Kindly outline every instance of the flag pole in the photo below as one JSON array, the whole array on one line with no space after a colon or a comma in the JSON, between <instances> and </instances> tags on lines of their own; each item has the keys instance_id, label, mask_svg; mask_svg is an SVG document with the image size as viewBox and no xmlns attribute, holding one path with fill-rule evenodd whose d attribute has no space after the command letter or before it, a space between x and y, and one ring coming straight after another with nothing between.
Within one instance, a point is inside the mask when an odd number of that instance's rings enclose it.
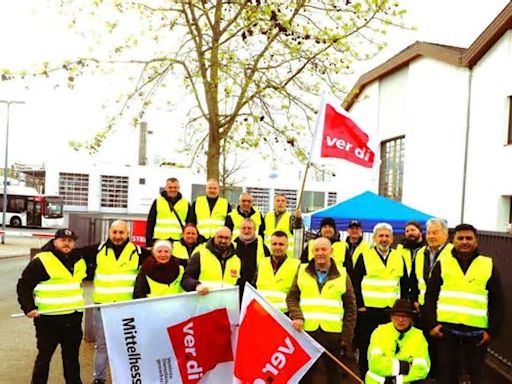
<instances>
[{"instance_id":1,"label":"flag pole","mask_svg":"<svg viewBox=\"0 0 512 384\"><path fill-rule=\"evenodd\" d=\"M330 352L326 349L324 347L324 352L333 360L345 371L359 384L364 384L364 382L347 366L343 363Z\"/></svg>"}]
</instances>

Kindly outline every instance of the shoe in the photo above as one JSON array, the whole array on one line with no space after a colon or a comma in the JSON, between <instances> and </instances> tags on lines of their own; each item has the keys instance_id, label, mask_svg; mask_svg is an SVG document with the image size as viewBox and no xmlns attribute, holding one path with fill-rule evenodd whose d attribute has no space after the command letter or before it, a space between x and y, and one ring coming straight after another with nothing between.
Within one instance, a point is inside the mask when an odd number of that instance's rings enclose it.
<instances>
[{"instance_id":1,"label":"shoe","mask_svg":"<svg viewBox=\"0 0 512 384\"><path fill-rule=\"evenodd\" d=\"M106 380L100 379L94 379L93 384L105 384L106 382Z\"/></svg>"}]
</instances>

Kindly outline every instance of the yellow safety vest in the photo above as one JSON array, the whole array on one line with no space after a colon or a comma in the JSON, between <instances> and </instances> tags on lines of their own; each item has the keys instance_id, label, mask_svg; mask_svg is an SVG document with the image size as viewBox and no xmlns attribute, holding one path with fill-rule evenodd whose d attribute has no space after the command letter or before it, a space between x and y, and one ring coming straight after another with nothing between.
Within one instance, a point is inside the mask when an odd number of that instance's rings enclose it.
<instances>
[{"instance_id":1,"label":"yellow safety vest","mask_svg":"<svg viewBox=\"0 0 512 384\"><path fill-rule=\"evenodd\" d=\"M420 305L424 305L426 288L426 283L424 275L424 269L425 255L426 245L418 250L415 260L415 273L417 278L419 294L418 301ZM437 257L437 259L434 264L441 258L451 254L451 250L454 246L448 242Z\"/></svg>"},{"instance_id":2,"label":"yellow safety vest","mask_svg":"<svg viewBox=\"0 0 512 384\"><path fill-rule=\"evenodd\" d=\"M463 324L469 326L486 329L488 326L488 292L486 288L488 280L491 278L493 263L490 257L481 255L477 256L472 262L465 274L463 273L457 260L452 254L451 257L444 257L439 260L441 267L441 277L443 281L439 294L437 306L437 321L457 324Z\"/></svg>"},{"instance_id":3,"label":"yellow safety vest","mask_svg":"<svg viewBox=\"0 0 512 384\"><path fill-rule=\"evenodd\" d=\"M371 248L371 247L370 243L364 240L362 240L360 244L357 246L352 254L352 260L353 266L355 266L360 255L365 251ZM348 242L347 245L348 247Z\"/></svg>"},{"instance_id":4,"label":"yellow safety vest","mask_svg":"<svg viewBox=\"0 0 512 384\"><path fill-rule=\"evenodd\" d=\"M233 255L226 260L225 265L224 272L222 271L222 267L220 262L214 254L207 248L204 247L199 251L200 255L200 272L198 280L207 286L211 289L235 286L240 277L241 261L237 254Z\"/></svg>"},{"instance_id":5,"label":"yellow safety vest","mask_svg":"<svg viewBox=\"0 0 512 384\"><path fill-rule=\"evenodd\" d=\"M391 322L378 326L372 334L368 350L368 361L369 369L366 374L365 383L370 384L380 384L384 383L387 377L396 377L396 383L404 383L415 382L426 378L430 369L430 360L428 352L428 345L422 331L414 327L410 329L402 335L397 331ZM411 365L407 375L399 375L399 361L406 361Z\"/></svg>"},{"instance_id":6,"label":"yellow safety vest","mask_svg":"<svg viewBox=\"0 0 512 384\"><path fill-rule=\"evenodd\" d=\"M195 210L197 221L197 226L199 233L208 239L215 235L216 230L224 226L226 217L228 213L228 201L224 198L218 197L212 212L210 212L208 201L206 196L199 196L196 201L195 206Z\"/></svg>"},{"instance_id":7,"label":"yellow safety vest","mask_svg":"<svg viewBox=\"0 0 512 384\"><path fill-rule=\"evenodd\" d=\"M288 237L288 246L287 253L288 257L294 257L294 239L293 230L290 229L290 222L291 212L285 212L281 215L280 219L276 226L276 217L275 212L268 212L265 216L265 244L270 250L271 237L273 233L279 230L285 232Z\"/></svg>"},{"instance_id":8,"label":"yellow safety vest","mask_svg":"<svg viewBox=\"0 0 512 384\"><path fill-rule=\"evenodd\" d=\"M323 331L333 333L342 333L342 323L344 312L342 297L346 290L346 278L347 274L345 268L338 268L340 275L334 279L326 280L319 292L317 280L306 271L307 264L302 264L299 269L297 281L300 291L300 307L304 317L304 330L309 332L317 330L320 327Z\"/></svg>"},{"instance_id":9,"label":"yellow safety vest","mask_svg":"<svg viewBox=\"0 0 512 384\"><path fill-rule=\"evenodd\" d=\"M412 253L410 249L404 248L402 244L398 244L396 250L401 253L404 259L406 267L407 275L410 276L412 269L412 259L413 261Z\"/></svg>"},{"instance_id":10,"label":"yellow safety vest","mask_svg":"<svg viewBox=\"0 0 512 384\"><path fill-rule=\"evenodd\" d=\"M35 303L39 312L77 307L82 307L85 305L81 283L86 276L86 265L83 259L79 259L74 266L73 275L52 252L40 252L35 257L40 259L47 273L50 277L49 280L39 282L34 289ZM49 314L47 315L59 315L72 313L76 310L68 310Z\"/></svg>"},{"instance_id":11,"label":"yellow safety vest","mask_svg":"<svg viewBox=\"0 0 512 384\"><path fill-rule=\"evenodd\" d=\"M181 282L184 271L183 266L179 266L179 273L177 277L174 281L169 284L160 283L152 279L148 276L146 276L147 281L150 289L150 293L146 296L150 297L154 297L170 295L178 294L184 292L183 288L181 286Z\"/></svg>"},{"instance_id":12,"label":"yellow safety vest","mask_svg":"<svg viewBox=\"0 0 512 384\"><path fill-rule=\"evenodd\" d=\"M346 242L341 240L332 243L332 255L331 259L335 262L336 266L339 267L344 265L347 248ZM308 260L312 260L314 258L313 245L315 240L313 239L308 242Z\"/></svg>"},{"instance_id":13,"label":"yellow safety vest","mask_svg":"<svg viewBox=\"0 0 512 384\"><path fill-rule=\"evenodd\" d=\"M232 239L236 239L240 233L240 228L243 221L247 217L242 216L238 211L238 209L234 209L228 214L231 218L233 222ZM250 217L255 223L255 232L258 233L259 228L261 225L261 214L258 208L253 207L255 212Z\"/></svg>"},{"instance_id":14,"label":"yellow safety vest","mask_svg":"<svg viewBox=\"0 0 512 384\"><path fill-rule=\"evenodd\" d=\"M391 249L387 257L387 262L385 266L374 247L365 251L362 256L365 264L366 274L363 278L361 285L362 294L365 307L379 308L392 307L396 299L400 298L400 279L404 274L404 261L402 255L398 251Z\"/></svg>"},{"instance_id":15,"label":"yellow safety vest","mask_svg":"<svg viewBox=\"0 0 512 384\"><path fill-rule=\"evenodd\" d=\"M117 261L114 252L110 247L102 246L97 254L96 261L97 265L94 280L94 286L93 299L95 303L107 303L120 301L131 300L133 296L133 289L139 266L139 248L129 241L126 245Z\"/></svg>"},{"instance_id":16,"label":"yellow safety vest","mask_svg":"<svg viewBox=\"0 0 512 384\"><path fill-rule=\"evenodd\" d=\"M153 237L155 239L168 239L177 240L181 239L182 233L182 228L178 219L174 212L170 209L168 201L162 196L156 198L156 210L157 214ZM177 212L182 224L185 225L186 219L188 212L188 203L184 198L178 200L174 206L175 211Z\"/></svg>"},{"instance_id":17,"label":"yellow safety vest","mask_svg":"<svg viewBox=\"0 0 512 384\"><path fill-rule=\"evenodd\" d=\"M258 275L256 285L258 291L271 303L282 312L287 312L286 296L290 289L300 264L300 260L287 257L275 274L272 267L271 257L266 257L258 264Z\"/></svg>"}]
</instances>

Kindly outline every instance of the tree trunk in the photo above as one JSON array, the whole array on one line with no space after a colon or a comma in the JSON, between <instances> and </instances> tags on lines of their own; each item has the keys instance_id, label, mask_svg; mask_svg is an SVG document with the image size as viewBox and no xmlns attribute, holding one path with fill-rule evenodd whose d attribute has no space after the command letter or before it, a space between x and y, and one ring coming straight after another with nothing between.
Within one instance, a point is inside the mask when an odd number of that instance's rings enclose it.
<instances>
[{"instance_id":1,"label":"tree trunk","mask_svg":"<svg viewBox=\"0 0 512 384\"><path fill-rule=\"evenodd\" d=\"M209 134L207 154L207 179L213 178L219 181L219 173L220 155L221 145L219 137L219 131L217 125L211 118L209 124Z\"/></svg>"}]
</instances>

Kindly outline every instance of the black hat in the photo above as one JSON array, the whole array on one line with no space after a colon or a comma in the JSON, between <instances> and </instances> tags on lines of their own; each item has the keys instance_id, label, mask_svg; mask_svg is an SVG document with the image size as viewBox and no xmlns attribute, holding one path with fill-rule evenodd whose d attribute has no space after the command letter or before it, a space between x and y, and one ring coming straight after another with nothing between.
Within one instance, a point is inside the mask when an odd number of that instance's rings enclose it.
<instances>
[{"instance_id":1,"label":"black hat","mask_svg":"<svg viewBox=\"0 0 512 384\"><path fill-rule=\"evenodd\" d=\"M74 240L75 240L79 237L75 234L75 232L70 229L66 228L64 229L58 229L55 234L55 239L62 238L70 238Z\"/></svg>"},{"instance_id":2,"label":"black hat","mask_svg":"<svg viewBox=\"0 0 512 384\"><path fill-rule=\"evenodd\" d=\"M352 220L350 221L349 222L349 223L347 227L349 228L353 227L357 227L361 228L362 226L360 221L356 220Z\"/></svg>"},{"instance_id":3,"label":"black hat","mask_svg":"<svg viewBox=\"0 0 512 384\"><path fill-rule=\"evenodd\" d=\"M322 219L320 225L320 229L325 226L329 226L333 228L336 232L336 224L334 219L330 217L326 217Z\"/></svg>"},{"instance_id":4,"label":"black hat","mask_svg":"<svg viewBox=\"0 0 512 384\"><path fill-rule=\"evenodd\" d=\"M417 221L410 221L406 223L404 228L406 228L406 227L411 225L415 227L421 232L422 232L422 228L420 223Z\"/></svg>"},{"instance_id":5,"label":"black hat","mask_svg":"<svg viewBox=\"0 0 512 384\"><path fill-rule=\"evenodd\" d=\"M391 309L387 309L390 314L399 313L403 313L412 315L417 313L414 308L411 301L406 299L397 299Z\"/></svg>"}]
</instances>

